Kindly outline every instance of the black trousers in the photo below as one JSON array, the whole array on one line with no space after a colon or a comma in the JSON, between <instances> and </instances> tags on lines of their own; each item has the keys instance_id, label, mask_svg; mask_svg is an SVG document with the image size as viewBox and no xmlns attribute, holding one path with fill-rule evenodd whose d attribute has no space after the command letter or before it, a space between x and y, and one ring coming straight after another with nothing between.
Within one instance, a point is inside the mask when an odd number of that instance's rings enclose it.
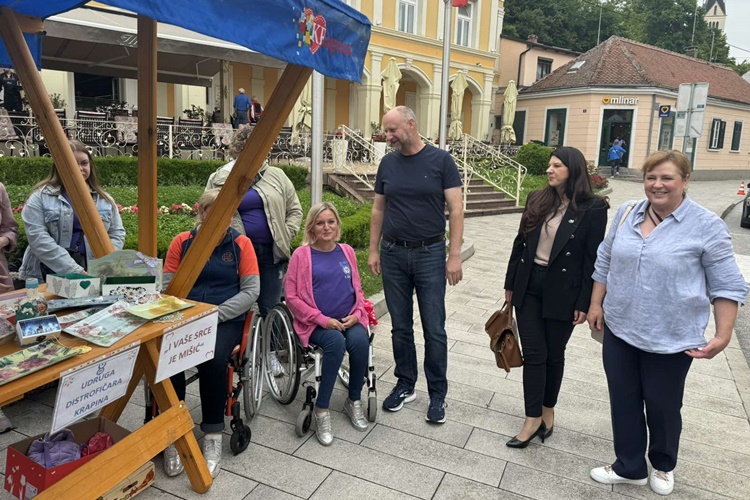
<instances>
[{"instance_id":1,"label":"black trousers","mask_svg":"<svg viewBox=\"0 0 750 500\"><path fill-rule=\"evenodd\" d=\"M205 432L222 432L225 426L224 417L228 388L228 360L233 350L241 341L245 321L235 321L219 323L216 337L215 354L213 359L197 365L199 377L199 390L201 402L202 417L201 430ZM184 401L186 390L186 381L184 371L170 377L178 398Z\"/></svg>"},{"instance_id":2,"label":"black trousers","mask_svg":"<svg viewBox=\"0 0 750 500\"><path fill-rule=\"evenodd\" d=\"M681 410L686 377L693 359L682 352L671 354L659 354L644 352L617 337L604 325L603 362L608 384L611 404L611 415L616 459L612 469L620 476L631 479L641 479L649 476L645 456L648 441L648 457L654 469L667 472L672 471L676 465L682 427Z\"/></svg>"},{"instance_id":3,"label":"black trousers","mask_svg":"<svg viewBox=\"0 0 750 500\"><path fill-rule=\"evenodd\" d=\"M572 316L569 322L542 318L542 292L546 276L546 267L534 266L521 309L516 309L518 329L524 357L523 379L525 410L526 417L542 417L542 406L551 408L556 405L563 377L565 348L574 328Z\"/></svg>"}]
</instances>

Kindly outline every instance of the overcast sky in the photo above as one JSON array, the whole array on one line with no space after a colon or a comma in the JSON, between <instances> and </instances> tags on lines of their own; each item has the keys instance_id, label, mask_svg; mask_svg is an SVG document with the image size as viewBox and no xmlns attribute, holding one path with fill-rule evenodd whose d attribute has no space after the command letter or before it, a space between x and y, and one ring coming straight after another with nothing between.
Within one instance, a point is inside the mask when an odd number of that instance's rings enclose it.
<instances>
[{"instance_id":1,"label":"overcast sky","mask_svg":"<svg viewBox=\"0 0 750 500\"><path fill-rule=\"evenodd\" d=\"M730 47L730 56L735 57L738 63L746 59L750 60L750 30L748 30L748 20L750 20L750 0L725 0L727 11L726 32L727 38L727 42L736 47ZM739 47L744 50L736 48Z\"/></svg>"}]
</instances>

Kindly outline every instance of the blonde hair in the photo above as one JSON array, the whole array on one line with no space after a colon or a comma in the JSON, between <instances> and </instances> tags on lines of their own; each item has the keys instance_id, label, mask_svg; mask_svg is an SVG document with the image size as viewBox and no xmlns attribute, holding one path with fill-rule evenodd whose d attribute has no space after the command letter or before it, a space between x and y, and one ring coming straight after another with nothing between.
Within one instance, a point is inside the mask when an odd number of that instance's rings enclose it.
<instances>
[{"instance_id":1,"label":"blonde hair","mask_svg":"<svg viewBox=\"0 0 750 500\"><path fill-rule=\"evenodd\" d=\"M677 168L679 173L683 180L688 180L690 177L692 168L690 159L682 152L675 150L664 150L654 152L647 157L641 169L644 176L659 165L668 162L672 162Z\"/></svg>"},{"instance_id":2,"label":"blonde hair","mask_svg":"<svg viewBox=\"0 0 750 500\"><path fill-rule=\"evenodd\" d=\"M197 203L199 208L198 214L196 218L195 226L198 230L203 222L205 215L206 210L212 206L216 201L221 190L218 188L213 189L209 189L204 192L199 199Z\"/></svg>"},{"instance_id":3,"label":"blonde hair","mask_svg":"<svg viewBox=\"0 0 750 500\"><path fill-rule=\"evenodd\" d=\"M337 229L334 241L339 241L341 234L341 219L335 206L329 202L322 202L312 206L309 211L306 220L302 244L305 245L310 245L315 243L316 239L314 235L314 226L319 215L326 210L330 210L332 212L337 223Z\"/></svg>"}]
</instances>

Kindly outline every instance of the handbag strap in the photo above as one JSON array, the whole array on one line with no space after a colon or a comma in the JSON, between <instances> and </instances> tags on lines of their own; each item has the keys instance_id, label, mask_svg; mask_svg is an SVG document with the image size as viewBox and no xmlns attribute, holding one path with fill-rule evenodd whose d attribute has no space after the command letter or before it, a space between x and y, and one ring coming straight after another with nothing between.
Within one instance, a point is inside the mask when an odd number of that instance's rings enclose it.
<instances>
[{"instance_id":1,"label":"handbag strap","mask_svg":"<svg viewBox=\"0 0 750 500\"><path fill-rule=\"evenodd\" d=\"M618 228L622 226L626 220L636 203L635 201L630 201L627 208L626 207L625 211L618 222L617 226Z\"/></svg>"}]
</instances>

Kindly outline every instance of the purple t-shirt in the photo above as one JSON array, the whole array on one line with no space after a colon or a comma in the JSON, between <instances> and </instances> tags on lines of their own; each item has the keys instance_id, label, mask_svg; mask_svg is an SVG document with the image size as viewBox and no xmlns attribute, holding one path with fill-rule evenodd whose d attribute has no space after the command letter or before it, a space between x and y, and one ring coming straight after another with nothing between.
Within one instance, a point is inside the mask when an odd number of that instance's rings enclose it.
<instances>
[{"instance_id":1,"label":"purple t-shirt","mask_svg":"<svg viewBox=\"0 0 750 500\"><path fill-rule=\"evenodd\" d=\"M332 252L322 252L311 248L312 268L312 279L314 299L319 310L326 316L340 320L348 315L355 303L355 295L352 280L352 269L341 247L338 244Z\"/></svg>"},{"instance_id":2,"label":"purple t-shirt","mask_svg":"<svg viewBox=\"0 0 750 500\"><path fill-rule=\"evenodd\" d=\"M250 188L245 195L238 208L245 230L246 235L253 243L264 244L269 244L273 243L273 237L265 214L263 201L259 194L254 188Z\"/></svg>"},{"instance_id":3,"label":"purple t-shirt","mask_svg":"<svg viewBox=\"0 0 750 500\"><path fill-rule=\"evenodd\" d=\"M74 250L77 244L79 254L84 257L86 256L86 249L84 237L84 232L78 216L73 208L73 228L70 249ZM64 193L63 195L70 204L72 209L72 202L68 194Z\"/></svg>"}]
</instances>

